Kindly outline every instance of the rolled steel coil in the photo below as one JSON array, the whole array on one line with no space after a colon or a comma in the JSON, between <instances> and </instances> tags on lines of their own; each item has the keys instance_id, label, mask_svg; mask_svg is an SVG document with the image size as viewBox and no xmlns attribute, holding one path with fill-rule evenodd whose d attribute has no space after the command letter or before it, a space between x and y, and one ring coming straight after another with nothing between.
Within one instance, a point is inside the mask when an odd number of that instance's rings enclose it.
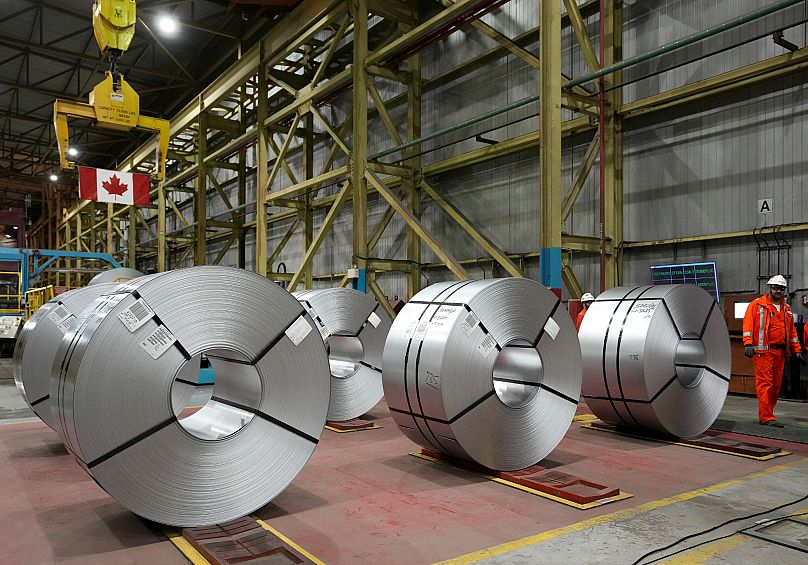
<instances>
[{"instance_id":1,"label":"rolled steel coil","mask_svg":"<svg viewBox=\"0 0 808 565\"><path fill-rule=\"evenodd\" d=\"M186 527L215 524L241 517L266 504L293 480L314 451L325 421L329 399L328 363L324 345L312 319L295 299L278 286L255 273L224 267L196 267L144 277L121 286L116 293L98 298L87 317L61 341L50 387L58 419L56 427L67 447L98 484L130 511L160 523ZM190 416L177 403L176 387L196 384L202 354L206 355L216 372L211 401Z\"/></svg>"},{"instance_id":2,"label":"rolled steel coil","mask_svg":"<svg viewBox=\"0 0 808 565\"><path fill-rule=\"evenodd\" d=\"M383 393L381 369L384 345L392 322L378 302L369 295L352 289L334 288L330 289L303 291L294 293L295 298L304 306L317 325L326 345L331 373L331 397L327 420L344 421L356 418L366 413L382 399Z\"/></svg>"},{"instance_id":3,"label":"rolled steel coil","mask_svg":"<svg viewBox=\"0 0 808 565\"><path fill-rule=\"evenodd\" d=\"M394 321L385 346L383 362L383 381L385 396L395 422L407 437L423 447L498 470L521 469L537 463L555 448L568 428L575 413L581 387L581 359L578 341L572 320L555 295L536 282L525 279L509 278L435 284L421 291L403 308Z\"/></svg>"},{"instance_id":4,"label":"rolled steel coil","mask_svg":"<svg viewBox=\"0 0 808 565\"><path fill-rule=\"evenodd\" d=\"M143 276L143 273L134 269L121 267L103 271L94 276L89 282L88 286L99 284L112 282L117 283L121 283Z\"/></svg>"},{"instance_id":5,"label":"rolled steel coil","mask_svg":"<svg viewBox=\"0 0 808 565\"><path fill-rule=\"evenodd\" d=\"M730 378L730 343L725 321L714 297L696 286L687 284L612 288L600 295L588 309L580 329L581 348L583 356L583 398L596 416L605 421L624 426L642 428L679 437L692 437L701 434L715 421L724 403Z\"/></svg>"},{"instance_id":6,"label":"rolled steel coil","mask_svg":"<svg viewBox=\"0 0 808 565\"><path fill-rule=\"evenodd\" d=\"M13 359L13 374L15 382L27 403L39 418L50 427L55 428L51 411L50 384L51 369L61 340L78 322L86 308L98 297L117 288L117 283L101 283L95 285L71 290L57 296L40 307L22 327L17 337Z\"/></svg>"}]
</instances>

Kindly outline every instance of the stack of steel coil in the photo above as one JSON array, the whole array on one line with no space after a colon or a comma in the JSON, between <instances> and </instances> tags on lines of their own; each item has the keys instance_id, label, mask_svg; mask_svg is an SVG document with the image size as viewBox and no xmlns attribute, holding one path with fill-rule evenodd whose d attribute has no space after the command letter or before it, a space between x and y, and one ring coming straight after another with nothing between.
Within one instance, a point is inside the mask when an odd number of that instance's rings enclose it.
<instances>
[{"instance_id":1,"label":"stack of steel coil","mask_svg":"<svg viewBox=\"0 0 808 565\"><path fill-rule=\"evenodd\" d=\"M315 321L326 344L331 372L331 399L328 414L328 420L339 421L350 420L364 414L380 401L383 395L381 368L384 345L391 325L390 318L373 298L367 294L351 289L336 288L298 292L293 294Z\"/></svg>"},{"instance_id":2,"label":"stack of steel coil","mask_svg":"<svg viewBox=\"0 0 808 565\"><path fill-rule=\"evenodd\" d=\"M603 420L624 426L639 427L680 437L696 436L708 428L717 418L727 394L730 370L730 344L725 320L713 297L693 284L612 288L600 295L589 308L580 329L580 336L584 367L583 396L593 413Z\"/></svg>"},{"instance_id":3,"label":"stack of steel coil","mask_svg":"<svg viewBox=\"0 0 808 565\"><path fill-rule=\"evenodd\" d=\"M220 267L197 267L138 278L95 300L88 315L65 335L57 351L50 391L58 431L67 447L101 487L134 513L161 523L187 527L219 523L242 516L266 504L293 480L314 451L325 421L329 400L329 366L324 344L312 319L293 297L265 278L242 270ZM210 360L216 375L211 401L187 418L182 411L185 395L174 390L198 371L202 353Z\"/></svg>"},{"instance_id":4,"label":"stack of steel coil","mask_svg":"<svg viewBox=\"0 0 808 565\"><path fill-rule=\"evenodd\" d=\"M115 283L100 283L92 286L71 290L59 295L40 307L22 327L17 337L13 362L13 373L16 384L26 401L39 418L50 427L54 428L50 397L50 375L58 347L64 335L77 324L86 308L95 300L104 294L114 291L119 285Z\"/></svg>"},{"instance_id":5,"label":"stack of steel coil","mask_svg":"<svg viewBox=\"0 0 808 565\"><path fill-rule=\"evenodd\" d=\"M452 456L470 460L492 469L503 470L521 469L537 463L556 447L568 428L575 413L581 386L581 361L579 345L572 320L555 295L537 283L526 279L511 278L436 284L418 293L400 312L393 324L384 350L383 377L385 395L394 419L403 433L418 445Z\"/></svg>"}]
</instances>

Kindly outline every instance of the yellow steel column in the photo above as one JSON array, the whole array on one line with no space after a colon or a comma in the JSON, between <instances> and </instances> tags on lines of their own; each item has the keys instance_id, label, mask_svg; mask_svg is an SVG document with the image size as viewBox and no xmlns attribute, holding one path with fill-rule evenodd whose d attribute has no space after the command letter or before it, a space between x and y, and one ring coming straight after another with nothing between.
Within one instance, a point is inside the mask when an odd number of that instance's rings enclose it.
<instances>
[{"instance_id":1,"label":"yellow steel column","mask_svg":"<svg viewBox=\"0 0 808 565\"><path fill-rule=\"evenodd\" d=\"M610 89L613 85L621 83L621 72L604 76L606 89L605 100L605 134L604 138L605 166L604 184L605 198L605 236L611 240L609 247L610 253L606 255L605 282L606 288L618 286L622 277L622 258L620 252L620 246L623 240L623 156L622 119L617 109L622 105L622 88ZM622 59L622 0L605 0L604 35L604 66L608 66Z\"/></svg>"},{"instance_id":2,"label":"yellow steel column","mask_svg":"<svg viewBox=\"0 0 808 565\"><path fill-rule=\"evenodd\" d=\"M268 107L268 92L266 64L262 41L257 77L258 86L257 99L257 122L256 165L257 169L256 176L256 210L255 269L258 274L266 277L267 271L267 223L266 198L269 188L267 184L269 179L268 162L268 149L267 130L265 126Z\"/></svg>"},{"instance_id":3,"label":"yellow steel column","mask_svg":"<svg viewBox=\"0 0 808 565\"><path fill-rule=\"evenodd\" d=\"M365 64L368 54L368 11L367 0L351 0L351 10L354 26L352 77L353 81L353 147L351 151L351 174L353 194L353 248L354 260L359 270L359 277L356 282L356 289L366 292L368 246L367 241L367 181L365 177L368 155L367 141L368 107L367 78Z\"/></svg>"},{"instance_id":4,"label":"yellow steel column","mask_svg":"<svg viewBox=\"0 0 808 565\"><path fill-rule=\"evenodd\" d=\"M72 233L70 220L65 223L65 234L64 247L67 251L71 250L71 245L70 241L72 238ZM72 280L70 269L72 268L72 261L68 258L64 263L66 268L65 279L65 286L70 287Z\"/></svg>"},{"instance_id":5,"label":"yellow steel column","mask_svg":"<svg viewBox=\"0 0 808 565\"><path fill-rule=\"evenodd\" d=\"M198 127L197 136L197 154L196 158L197 168L197 175L195 180L194 203L195 240L194 265L206 265L207 196L207 174L208 168L204 162L207 152L208 113L203 109L199 114L197 123Z\"/></svg>"},{"instance_id":6,"label":"yellow steel column","mask_svg":"<svg viewBox=\"0 0 808 565\"><path fill-rule=\"evenodd\" d=\"M157 233L157 271L162 272L166 270L166 193L163 179L158 184L157 196L158 202Z\"/></svg>"},{"instance_id":7,"label":"yellow steel column","mask_svg":"<svg viewBox=\"0 0 808 565\"><path fill-rule=\"evenodd\" d=\"M421 100L422 87L420 54L416 54L408 60L411 79L407 93L407 136L411 140L420 138L422 129ZM421 290L421 270L422 250L420 238L411 227L407 233L408 260L412 262L407 286L408 299ZM410 209L414 217L420 220L422 212L422 199L420 183L420 171L421 161L420 157L414 157L406 162L412 169L412 177L405 179ZM408 156L415 156L420 150L420 146L414 146L407 151Z\"/></svg>"},{"instance_id":8,"label":"yellow steel column","mask_svg":"<svg viewBox=\"0 0 808 565\"><path fill-rule=\"evenodd\" d=\"M540 259L541 283L550 288L560 296L562 282L561 231L562 227L561 216L561 35L560 2L542 0L541 5L540 50L540 108L541 130L540 162L541 184L540 243L542 248Z\"/></svg>"},{"instance_id":9,"label":"yellow steel column","mask_svg":"<svg viewBox=\"0 0 808 565\"><path fill-rule=\"evenodd\" d=\"M246 149L241 149L238 153L238 191L237 206L241 207L246 204L246 175L247 171L246 160ZM246 251L245 246L247 230L244 225L245 221L244 209L240 207L242 220L238 236L238 244L237 267L244 269L246 266ZM242 85L239 89L239 114L240 134L244 134L246 130L246 112L245 108L246 94L246 85Z\"/></svg>"},{"instance_id":10,"label":"yellow steel column","mask_svg":"<svg viewBox=\"0 0 808 565\"><path fill-rule=\"evenodd\" d=\"M304 118L305 135L304 142L304 171L306 180L313 178L314 174L314 130L313 115L310 111ZM303 254L310 247L314 237L313 218L313 192L307 192L303 198L304 207L302 211L302 218L304 225L303 236ZM313 262L307 266L305 273L304 284L306 289L312 288L313 282Z\"/></svg>"},{"instance_id":11,"label":"yellow steel column","mask_svg":"<svg viewBox=\"0 0 808 565\"><path fill-rule=\"evenodd\" d=\"M135 206L129 206L128 244L128 261L127 265L129 268L136 269L137 224L136 218L137 210Z\"/></svg>"}]
</instances>

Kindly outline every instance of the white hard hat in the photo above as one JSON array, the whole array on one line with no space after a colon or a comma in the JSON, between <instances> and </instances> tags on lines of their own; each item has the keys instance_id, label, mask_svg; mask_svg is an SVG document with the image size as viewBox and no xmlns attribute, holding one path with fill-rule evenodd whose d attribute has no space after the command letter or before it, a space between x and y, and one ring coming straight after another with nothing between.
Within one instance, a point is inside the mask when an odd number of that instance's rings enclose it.
<instances>
[{"instance_id":1,"label":"white hard hat","mask_svg":"<svg viewBox=\"0 0 808 565\"><path fill-rule=\"evenodd\" d=\"M785 287L787 287L787 283L786 278L781 275L775 275L768 280L767 285L775 285Z\"/></svg>"},{"instance_id":2,"label":"white hard hat","mask_svg":"<svg viewBox=\"0 0 808 565\"><path fill-rule=\"evenodd\" d=\"M587 292L581 297L581 302L590 302L595 300L595 298L591 293Z\"/></svg>"}]
</instances>

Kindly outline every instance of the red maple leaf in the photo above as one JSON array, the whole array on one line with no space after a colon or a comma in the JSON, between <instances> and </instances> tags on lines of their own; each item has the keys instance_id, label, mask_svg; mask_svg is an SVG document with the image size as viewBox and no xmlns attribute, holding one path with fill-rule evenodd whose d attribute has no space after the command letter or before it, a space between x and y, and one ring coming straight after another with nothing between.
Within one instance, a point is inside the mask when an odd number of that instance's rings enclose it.
<instances>
[{"instance_id":1,"label":"red maple leaf","mask_svg":"<svg viewBox=\"0 0 808 565\"><path fill-rule=\"evenodd\" d=\"M102 181L102 186L109 194L114 195L123 195L128 189L128 185L121 183L117 175L113 175L108 181Z\"/></svg>"}]
</instances>

